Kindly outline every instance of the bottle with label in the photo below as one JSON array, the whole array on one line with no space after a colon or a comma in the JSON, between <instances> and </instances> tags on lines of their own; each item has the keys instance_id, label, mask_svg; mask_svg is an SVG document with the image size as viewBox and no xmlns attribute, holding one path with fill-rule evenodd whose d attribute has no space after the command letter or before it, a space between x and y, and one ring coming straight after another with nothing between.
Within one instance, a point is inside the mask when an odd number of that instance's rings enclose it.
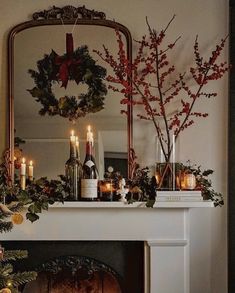
<instances>
[{"instance_id":1,"label":"bottle with label","mask_svg":"<svg viewBox=\"0 0 235 293\"><path fill-rule=\"evenodd\" d=\"M82 169L82 165L78 157L79 153L79 151L78 146L76 142L76 138L72 132L72 134L70 138L70 157L67 161L65 167L65 173L69 187L70 187L70 195L69 199L73 201L78 201L81 195L81 187Z\"/></svg>"},{"instance_id":2,"label":"bottle with label","mask_svg":"<svg viewBox=\"0 0 235 293\"><path fill-rule=\"evenodd\" d=\"M90 137L89 133L87 137L86 148L86 155L83 166L83 177L81 181L81 200L86 201L88 201L97 200L98 196L98 173L96 165L93 154L93 133Z\"/></svg>"}]
</instances>

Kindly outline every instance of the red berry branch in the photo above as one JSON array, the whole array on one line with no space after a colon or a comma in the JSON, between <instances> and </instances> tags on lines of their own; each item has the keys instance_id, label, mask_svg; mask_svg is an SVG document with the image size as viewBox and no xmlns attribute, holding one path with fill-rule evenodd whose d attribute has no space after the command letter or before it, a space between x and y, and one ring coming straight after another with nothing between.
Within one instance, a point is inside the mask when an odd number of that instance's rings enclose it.
<instances>
[{"instance_id":1,"label":"red berry branch","mask_svg":"<svg viewBox=\"0 0 235 293\"><path fill-rule=\"evenodd\" d=\"M179 73L175 79L176 69L175 65L170 63L168 54L174 49L181 37L177 37L172 43L165 44L166 33L175 18L175 14L165 28L158 32L151 28L147 20L148 36L144 35L140 41L136 41L138 45L137 53L133 61L128 59L120 32L116 31L118 47L118 53L116 58L110 53L109 49L104 46L104 52L95 51L105 62L109 64L113 71L113 76L109 75L107 79L110 83L108 88L122 95L121 104L141 105L144 111L137 113L137 117L144 120L149 120L153 122L166 162L169 162L172 150L172 134L177 140L181 132L195 123L195 118L205 118L209 114L193 111L196 102L201 98L209 98L217 96L217 93L204 91L204 88L209 82L220 79L229 70L230 66L227 62L219 62L218 60L225 45L227 37L221 40L212 52L208 60L204 60L199 50L198 37L196 37L194 45L194 65L183 73ZM172 113L172 103L178 103L177 109ZM187 84L189 80L194 82L193 86ZM123 109L121 113L127 113ZM159 125L163 120L163 126ZM131 94L132 100L128 99ZM174 80L169 84L169 80Z\"/></svg>"}]
</instances>

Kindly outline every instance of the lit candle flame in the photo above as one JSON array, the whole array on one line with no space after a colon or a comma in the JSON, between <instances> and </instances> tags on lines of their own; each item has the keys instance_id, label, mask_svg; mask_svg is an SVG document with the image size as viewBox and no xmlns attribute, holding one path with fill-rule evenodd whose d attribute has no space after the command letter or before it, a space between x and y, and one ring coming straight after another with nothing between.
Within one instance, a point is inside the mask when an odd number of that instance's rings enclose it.
<instances>
[{"instance_id":1,"label":"lit candle flame","mask_svg":"<svg viewBox=\"0 0 235 293\"><path fill-rule=\"evenodd\" d=\"M106 183L106 187L107 191L111 191L111 187L112 187L111 183Z\"/></svg>"},{"instance_id":2,"label":"lit candle flame","mask_svg":"<svg viewBox=\"0 0 235 293\"><path fill-rule=\"evenodd\" d=\"M22 163L25 164L26 160L23 156L22 161Z\"/></svg>"},{"instance_id":3,"label":"lit candle flame","mask_svg":"<svg viewBox=\"0 0 235 293\"><path fill-rule=\"evenodd\" d=\"M34 161L30 160L29 165L32 166L33 166L33 162Z\"/></svg>"},{"instance_id":4,"label":"lit candle flame","mask_svg":"<svg viewBox=\"0 0 235 293\"><path fill-rule=\"evenodd\" d=\"M158 183L159 185L161 178L160 174L156 173L155 176L157 185Z\"/></svg>"},{"instance_id":5,"label":"lit candle flame","mask_svg":"<svg viewBox=\"0 0 235 293\"><path fill-rule=\"evenodd\" d=\"M88 132L91 132L91 126L89 124L87 128Z\"/></svg>"},{"instance_id":6,"label":"lit candle flame","mask_svg":"<svg viewBox=\"0 0 235 293\"><path fill-rule=\"evenodd\" d=\"M74 136L74 130L71 130L71 136Z\"/></svg>"}]
</instances>

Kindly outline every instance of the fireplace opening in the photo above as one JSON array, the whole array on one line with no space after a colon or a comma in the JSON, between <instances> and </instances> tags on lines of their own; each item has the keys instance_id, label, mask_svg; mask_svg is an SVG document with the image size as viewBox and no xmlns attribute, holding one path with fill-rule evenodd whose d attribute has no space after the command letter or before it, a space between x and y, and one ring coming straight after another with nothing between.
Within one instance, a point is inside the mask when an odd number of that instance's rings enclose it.
<instances>
[{"instance_id":1,"label":"fireplace opening","mask_svg":"<svg viewBox=\"0 0 235 293\"><path fill-rule=\"evenodd\" d=\"M6 249L26 249L29 253L29 258L19 263L17 269L22 270L38 270L38 276L36 280L28 284L22 289L22 293L104 293L144 293L144 243L140 241L13 241L8 241L3 243Z\"/></svg>"},{"instance_id":2,"label":"fireplace opening","mask_svg":"<svg viewBox=\"0 0 235 293\"><path fill-rule=\"evenodd\" d=\"M110 267L103 263L88 257L74 256L66 256L64 257L57 258L43 264L37 269L38 273L38 277L37 280L30 283L25 286L23 293L45 293L52 293L69 292L71 293L86 292L93 293L91 292L103 293L107 292L112 293L123 293L120 276Z\"/></svg>"}]
</instances>

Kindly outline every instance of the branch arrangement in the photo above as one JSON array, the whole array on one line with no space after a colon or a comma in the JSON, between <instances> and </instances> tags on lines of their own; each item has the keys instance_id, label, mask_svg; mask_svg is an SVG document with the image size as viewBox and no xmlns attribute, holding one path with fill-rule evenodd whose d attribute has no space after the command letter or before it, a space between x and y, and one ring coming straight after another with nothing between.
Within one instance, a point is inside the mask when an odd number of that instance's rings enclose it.
<instances>
[{"instance_id":1,"label":"branch arrangement","mask_svg":"<svg viewBox=\"0 0 235 293\"><path fill-rule=\"evenodd\" d=\"M117 58L113 56L108 48L103 46L104 52L94 50L113 70L113 75L107 76L107 81L110 83L108 88L122 95L121 104L137 106L141 106L142 110L137 115L140 119L152 121L166 162L169 162L172 150L172 137L177 140L182 131L195 124L195 118L204 118L208 116L208 112L202 112L194 111L195 106L199 99L215 97L218 94L204 89L210 82L220 79L229 70L230 66L225 62L220 62L219 58L224 47L227 37L223 38L211 53L209 58L205 59L201 54L199 50L198 37L196 37L193 52L193 56L194 64L184 72L177 73L175 65L170 63L169 54L176 46L181 37L177 37L173 42L166 44L166 34L175 17L175 14L165 28L158 32L150 26L147 20L148 32L148 36L144 35L140 41L136 41L138 45L137 53L133 61L128 60L123 40L119 31L116 32L118 47L118 53ZM172 103L178 103L177 109L172 113ZM193 84L188 85L189 79Z\"/></svg>"}]
</instances>

